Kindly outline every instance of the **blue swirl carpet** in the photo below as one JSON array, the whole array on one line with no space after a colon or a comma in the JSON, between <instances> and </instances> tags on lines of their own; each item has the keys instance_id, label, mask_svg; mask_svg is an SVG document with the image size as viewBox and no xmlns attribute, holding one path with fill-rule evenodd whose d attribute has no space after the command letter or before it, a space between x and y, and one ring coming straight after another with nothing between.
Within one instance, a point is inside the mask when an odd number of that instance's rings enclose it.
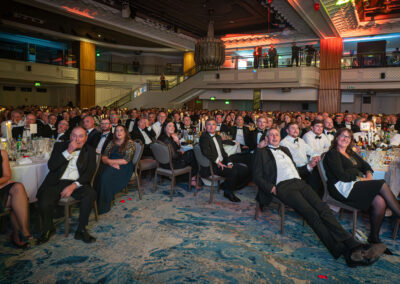
<instances>
[{"instance_id":1,"label":"blue swirl carpet","mask_svg":"<svg viewBox=\"0 0 400 284\"><path fill-rule=\"evenodd\" d=\"M385 219L381 234L382 239L396 255L384 256L371 267L347 268L343 258L334 260L309 227L302 225L302 219L294 212L287 210L285 226L285 235L280 235L280 220L277 213L277 206L272 204L259 221L254 220L254 199L256 191L254 187L247 187L237 194L243 201L239 204L232 204L222 197L222 193L216 193L214 205L208 204L209 187L202 188L197 197L187 190L187 186L178 184L172 202L169 197L169 182L165 181L163 185L159 185L156 193L151 192L152 182L145 183L143 200L138 200L136 187L131 188L129 194L116 199L115 206L96 223L92 214L89 229L98 238L96 243L88 245L73 239L73 232L76 227L78 213L76 209L70 221L72 234L64 238L64 224L59 224L57 234L46 244L24 251L13 248L4 234L0 235L0 283L202 283L400 283L400 241L391 239L394 222L390 217ZM368 220L360 215L358 228L366 234L369 232ZM351 214L344 214L341 223L350 231L352 224Z\"/></svg>"}]
</instances>

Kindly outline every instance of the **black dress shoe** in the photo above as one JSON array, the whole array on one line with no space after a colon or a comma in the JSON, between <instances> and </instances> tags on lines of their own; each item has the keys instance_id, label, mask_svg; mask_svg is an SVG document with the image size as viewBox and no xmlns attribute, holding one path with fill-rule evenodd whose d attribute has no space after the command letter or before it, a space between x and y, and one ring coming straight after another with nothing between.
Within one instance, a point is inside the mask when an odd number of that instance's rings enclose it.
<instances>
[{"instance_id":1,"label":"black dress shoe","mask_svg":"<svg viewBox=\"0 0 400 284\"><path fill-rule=\"evenodd\" d=\"M55 231L56 230L48 230L46 231L41 233L41 235L38 240L37 238L37 243L38 245L48 242L52 235L54 235Z\"/></svg>"},{"instance_id":2,"label":"black dress shoe","mask_svg":"<svg viewBox=\"0 0 400 284\"><path fill-rule=\"evenodd\" d=\"M232 202L240 202L240 199L236 197L233 193L226 193L225 191L224 196L224 197L228 199Z\"/></svg>"},{"instance_id":3,"label":"black dress shoe","mask_svg":"<svg viewBox=\"0 0 400 284\"><path fill-rule=\"evenodd\" d=\"M92 236L88 233L86 229L82 231L76 231L74 238L78 240L81 240L86 243L91 243L96 242L96 238Z\"/></svg>"}]
</instances>

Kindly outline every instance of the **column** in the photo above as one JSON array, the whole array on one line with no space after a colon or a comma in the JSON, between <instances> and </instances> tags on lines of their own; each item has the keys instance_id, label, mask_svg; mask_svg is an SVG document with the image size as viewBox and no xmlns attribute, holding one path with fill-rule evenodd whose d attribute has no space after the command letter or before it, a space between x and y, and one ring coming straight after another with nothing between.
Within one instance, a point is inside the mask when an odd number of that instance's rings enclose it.
<instances>
[{"instance_id":1,"label":"column","mask_svg":"<svg viewBox=\"0 0 400 284\"><path fill-rule=\"evenodd\" d=\"M254 89L253 92L253 111L260 110L262 108L261 105L261 90L259 89Z\"/></svg>"},{"instance_id":2,"label":"column","mask_svg":"<svg viewBox=\"0 0 400 284\"><path fill-rule=\"evenodd\" d=\"M79 71L79 84L78 89L80 108L87 108L95 106L95 45L84 41L80 42Z\"/></svg>"},{"instance_id":3,"label":"column","mask_svg":"<svg viewBox=\"0 0 400 284\"><path fill-rule=\"evenodd\" d=\"M194 56L194 52L187 52L184 54L183 63L183 70L184 74L186 72L195 66Z\"/></svg>"},{"instance_id":4,"label":"column","mask_svg":"<svg viewBox=\"0 0 400 284\"><path fill-rule=\"evenodd\" d=\"M341 107L341 92L340 88L341 78L341 68L342 46L342 38L329 38L327 39L321 39L320 44L320 85L318 95L318 111L332 113L339 112Z\"/></svg>"}]
</instances>

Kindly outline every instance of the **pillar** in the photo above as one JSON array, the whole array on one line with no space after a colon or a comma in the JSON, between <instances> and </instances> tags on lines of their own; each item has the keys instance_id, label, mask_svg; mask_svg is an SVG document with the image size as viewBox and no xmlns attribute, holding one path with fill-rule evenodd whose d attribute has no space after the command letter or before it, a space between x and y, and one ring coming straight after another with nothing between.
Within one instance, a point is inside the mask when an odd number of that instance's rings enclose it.
<instances>
[{"instance_id":1,"label":"pillar","mask_svg":"<svg viewBox=\"0 0 400 284\"><path fill-rule=\"evenodd\" d=\"M194 56L194 52L187 52L184 54L183 63L183 72L185 73L189 70L193 68L195 65Z\"/></svg>"},{"instance_id":2,"label":"pillar","mask_svg":"<svg viewBox=\"0 0 400 284\"><path fill-rule=\"evenodd\" d=\"M253 111L260 110L262 108L261 105L261 90L259 89L254 89L253 92Z\"/></svg>"},{"instance_id":3,"label":"pillar","mask_svg":"<svg viewBox=\"0 0 400 284\"><path fill-rule=\"evenodd\" d=\"M341 106L341 91L340 87L341 79L341 68L342 46L342 38L329 38L327 39L321 39L320 44L320 85L318 95L318 111L331 113L340 112Z\"/></svg>"},{"instance_id":4,"label":"pillar","mask_svg":"<svg viewBox=\"0 0 400 284\"><path fill-rule=\"evenodd\" d=\"M94 44L82 41L80 42L79 61L79 84L78 88L79 92L79 102L81 108L87 108L95 106L95 59L96 53Z\"/></svg>"}]
</instances>

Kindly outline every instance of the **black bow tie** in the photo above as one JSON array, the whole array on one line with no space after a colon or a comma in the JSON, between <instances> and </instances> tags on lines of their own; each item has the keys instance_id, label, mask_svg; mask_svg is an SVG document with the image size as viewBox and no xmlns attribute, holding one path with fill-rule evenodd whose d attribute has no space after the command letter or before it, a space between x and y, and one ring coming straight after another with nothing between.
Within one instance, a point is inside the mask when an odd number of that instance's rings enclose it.
<instances>
[{"instance_id":1,"label":"black bow tie","mask_svg":"<svg viewBox=\"0 0 400 284\"><path fill-rule=\"evenodd\" d=\"M243 127L237 127L237 129L243 129Z\"/></svg>"},{"instance_id":2,"label":"black bow tie","mask_svg":"<svg viewBox=\"0 0 400 284\"><path fill-rule=\"evenodd\" d=\"M321 136L315 136L315 139L321 139Z\"/></svg>"},{"instance_id":3,"label":"black bow tie","mask_svg":"<svg viewBox=\"0 0 400 284\"><path fill-rule=\"evenodd\" d=\"M298 138L295 138L294 141L294 143L298 142Z\"/></svg>"},{"instance_id":4,"label":"black bow tie","mask_svg":"<svg viewBox=\"0 0 400 284\"><path fill-rule=\"evenodd\" d=\"M326 135L333 135L333 136L337 133L335 131L331 131L326 133L328 134Z\"/></svg>"},{"instance_id":5,"label":"black bow tie","mask_svg":"<svg viewBox=\"0 0 400 284\"><path fill-rule=\"evenodd\" d=\"M107 137L108 136L108 132L107 134L103 134L102 133L101 138Z\"/></svg>"},{"instance_id":6,"label":"black bow tie","mask_svg":"<svg viewBox=\"0 0 400 284\"><path fill-rule=\"evenodd\" d=\"M273 147L268 146L269 149L276 151L277 150L281 150L281 146L280 148L279 146L275 148Z\"/></svg>"},{"instance_id":7,"label":"black bow tie","mask_svg":"<svg viewBox=\"0 0 400 284\"><path fill-rule=\"evenodd\" d=\"M264 134L265 131L263 130L259 130L258 128L257 132L260 133Z\"/></svg>"}]
</instances>

